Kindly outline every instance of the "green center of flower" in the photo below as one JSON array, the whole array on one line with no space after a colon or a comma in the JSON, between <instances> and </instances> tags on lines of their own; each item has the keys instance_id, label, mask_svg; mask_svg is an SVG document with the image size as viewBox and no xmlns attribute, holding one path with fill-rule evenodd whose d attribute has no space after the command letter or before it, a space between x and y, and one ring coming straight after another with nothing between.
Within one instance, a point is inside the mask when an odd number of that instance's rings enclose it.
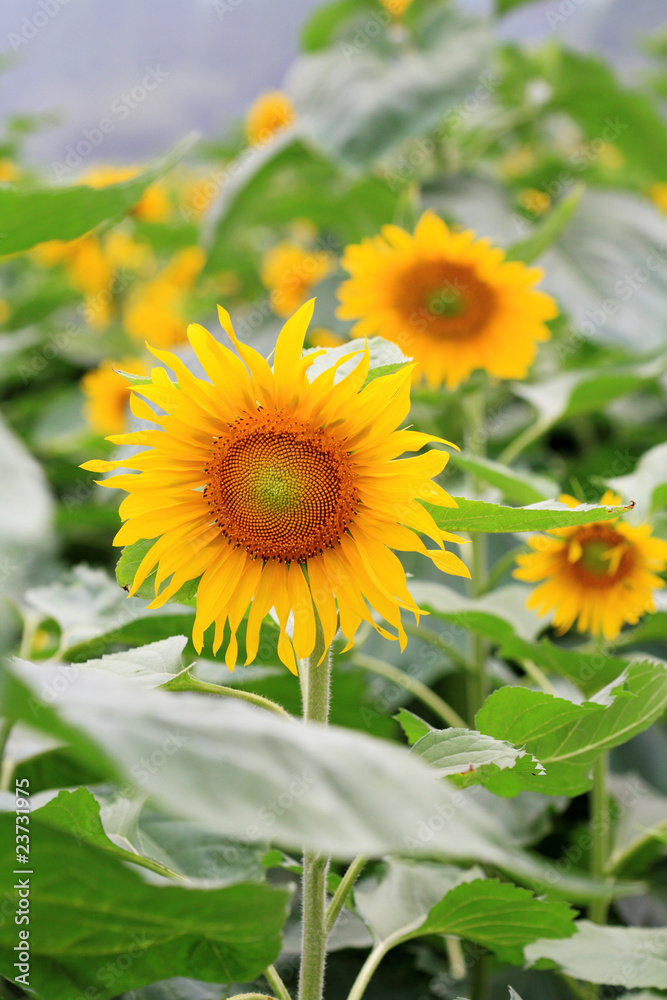
<instances>
[{"instance_id":1,"label":"green center of flower","mask_svg":"<svg viewBox=\"0 0 667 1000\"><path fill-rule=\"evenodd\" d=\"M430 313L439 317L456 317L460 315L465 311L467 304L465 298L459 293L451 287L446 286L436 289L428 294L426 298L425 304Z\"/></svg>"},{"instance_id":2,"label":"green center of flower","mask_svg":"<svg viewBox=\"0 0 667 1000\"><path fill-rule=\"evenodd\" d=\"M303 485L293 471L276 465L256 470L254 477L249 477L248 492L258 507L277 514L288 512L298 506L301 498Z\"/></svg>"},{"instance_id":3,"label":"green center of flower","mask_svg":"<svg viewBox=\"0 0 667 1000\"><path fill-rule=\"evenodd\" d=\"M234 545L243 547L252 557L283 562L303 562L337 545L355 518L359 500L355 484L355 476L349 454L322 430L281 411L260 411L239 420L215 443L207 470L211 479L203 492L215 522Z\"/></svg>"},{"instance_id":4,"label":"green center of flower","mask_svg":"<svg viewBox=\"0 0 667 1000\"><path fill-rule=\"evenodd\" d=\"M611 547L608 543L594 539L583 546L583 551L581 559L581 564L591 573L598 575L607 575L611 569L610 554Z\"/></svg>"}]
</instances>

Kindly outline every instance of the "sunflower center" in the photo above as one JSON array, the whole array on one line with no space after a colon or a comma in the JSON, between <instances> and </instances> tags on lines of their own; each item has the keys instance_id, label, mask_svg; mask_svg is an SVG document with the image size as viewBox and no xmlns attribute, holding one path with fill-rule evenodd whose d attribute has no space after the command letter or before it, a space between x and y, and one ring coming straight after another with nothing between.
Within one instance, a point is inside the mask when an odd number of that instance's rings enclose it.
<instances>
[{"instance_id":1,"label":"sunflower center","mask_svg":"<svg viewBox=\"0 0 667 1000\"><path fill-rule=\"evenodd\" d=\"M461 339L473 336L484 328L493 314L496 301L494 290L478 277L473 267L444 260L420 261L403 273L394 293L395 304L407 321L435 339Z\"/></svg>"},{"instance_id":2,"label":"sunflower center","mask_svg":"<svg viewBox=\"0 0 667 1000\"><path fill-rule=\"evenodd\" d=\"M610 527L603 525L593 525L581 529L574 538L577 547L574 554L579 556L570 564L577 578L588 585L605 586L613 584L626 576L632 567L633 560L632 549L625 538Z\"/></svg>"},{"instance_id":3,"label":"sunflower center","mask_svg":"<svg viewBox=\"0 0 667 1000\"><path fill-rule=\"evenodd\" d=\"M279 411L273 413L259 412L237 421L214 445L212 458L207 468L210 480L204 492L212 515L223 533L237 546L243 546L250 555L267 560L303 562L337 544L355 517L359 501L352 464L348 453L322 430Z\"/></svg>"}]
</instances>

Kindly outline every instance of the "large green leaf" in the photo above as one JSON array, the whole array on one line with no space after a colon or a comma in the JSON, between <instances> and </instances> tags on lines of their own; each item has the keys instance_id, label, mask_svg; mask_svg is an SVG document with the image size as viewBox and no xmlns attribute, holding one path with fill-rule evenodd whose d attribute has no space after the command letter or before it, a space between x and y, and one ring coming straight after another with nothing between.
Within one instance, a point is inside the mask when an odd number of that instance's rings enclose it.
<instances>
[{"instance_id":1,"label":"large green leaf","mask_svg":"<svg viewBox=\"0 0 667 1000\"><path fill-rule=\"evenodd\" d=\"M473 730L451 728L444 730L434 730L421 737L412 750L442 777L448 777L461 787L477 784L483 784L501 770L510 769L513 773L531 775L544 773L544 769L534 757L522 749L518 749L508 742L497 740Z\"/></svg>"},{"instance_id":2,"label":"large green leaf","mask_svg":"<svg viewBox=\"0 0 667 1000\"><path fill-rule=\"evenodd\" d=\"M319 6L312 12L301 29L301 44L304 51L311 52L321 49L332 43L336 35L342 31L352 20L357 21L362 14L365 23L369 23L369 15L375 15L375 23L379 26L381 22L380 12L374 0L332 0Z\"/></svg>"},{"instance_id":3,"label":"large green leaf","mask_svg":"<svg viewBox=\"0 0 667 1000\"><path fill-rule=\"evenodd\" d=\"M303 132L312 137L336 158L363 167L410 137L419 136L438 125L440 136L445 135L441 120L455 104L481 88L484 100L494 88L479 76L488 53L488 35L485 23L461 18L454 10L438 7L427 14L417 44L409 47L390 43L388 52L365 45L363 31L359 43L353 39L331 49L304 56L295 62L288 79L288 89L294 98ZM435 143L429 138L431 151Z\"/></svg>"},{"instance_id":4,"label":"large green leaf","mask_svg":"<svg viewBox=\"0 0 667 1000\"><path fill-rule=\"evenodd\" d=\"M591 766L600 754L627 741L650 726L663 712L667 703L667 667L661 662L642 661L630 665L623 673L589 701L579 704L539 692L517 687L502 687L489 697L476 716L476 727L482 732L524 748L535 756L546 769L546 774L528 778L505 770L487 782L488 786L499 794L515 794L523 788L551 794L575 796L592 786Z\"/></svg>"},{"instance_id":5,"label":"large green leaf","mask_svg":"<svg viewBox=\"0 0 667 1000\"><path fill-rule=\"evenodd\" d=\"M93 229L103 222L113 220L127 213L139 200L145 189L173 168L191 147L196 139L194 135L186 138L168 154L158 160L135 178L97 189L82 184L67 187L19 188L4 185L0 189L0 248L4 256L24 251L42 242L55 239L72 240Z\"/></svg>"},{"instance_id":6,"label":"large green leaf","mask_svg":"<svg viewBox=\"0 0 667 1000\"><path fill-rule=\"evenodd\" d=\"M52 670L44 664L14 664L3 671L0 711L70 743L74 754L98 760L110 775L146 794L169 813L194 820L227 837L253 842L269 840L298 851L304 844L343 859L360 853L375 856L393 852L488 862L530 884L545 886L553 884L551 865L517 848L517 840L498 820L498 816L478 805L466 792L442 781L407 749L349 730L296 724L262 710L194 694L179 695L151 689L100 671L79 671L73 681L59 693L55 707L42 704L39 693ZM609 893L609 888L577 874L559 877L553 890L579 899ZM637 892L636 886L619 886L619 892Z\"/></svg>"},{"instance_id":7,"label":"large green leaf","mask_svg":"<svg viewBox=\"0 0 667 1000\"><path fill-rule=\"evenodd\" d=\"M616 804L609 867L615 874L624 873L640 874L650 868L657 858L665 853L667 841L667 798L645 782L635 773L609 775L609 787Z\"/></svg>"},{"instance_id":8,"label":"large green leaf","mask_svg":"<svg viewBox=\"0 0 667 1000\"><path fill-rule=\"evenodd\" d=\"M483 501L456 497L457 508L443 508L425 504L439 526L449 531L460 531L493 533L535 531L541 531L614 519L627 510L624 506L603 506L588 504L581 504L573 508L556 500L548 500L525 507L507 507Z\"/></svg>"},{"instance_id":9,"label":"large green leaf","mask_svg":"<svg viewBox=\"0 0 667 1000\"><path fill-rule=\"evenodd\" d=\"M527 963L532 964L547 958L566 974L585 981L624 987L628 989L647 987L667 988L667 928L642 928L604 927L583 920L576 923L577 934L568 941L537 941L526 948L524 952Z\"/></svg>"},{"instance_id":10,"label":"large green leaf","mask_svg":"<svg viewBox=\"0 0 667 1000\"><path fill-rule=\"evenodd\" d=\"M205 889L145 882L138 873L107 852L91 845L89 835L78 839L40 818L40 809L31 815L31 854L39 871L25 877L30 880L30 986L49 1000L67 1000L93 987L101 999L177 974L215 982L244 981L256 976L277 957L289 895L286 891L255 883ZM2 896L14 910L17 902L13 841L14 815L0 817L2 835ZM17 926L5 920L0 927L0 953L3 975L13 981L18 973L13 964L16 958Z\"/></svg>"}]
</instances>

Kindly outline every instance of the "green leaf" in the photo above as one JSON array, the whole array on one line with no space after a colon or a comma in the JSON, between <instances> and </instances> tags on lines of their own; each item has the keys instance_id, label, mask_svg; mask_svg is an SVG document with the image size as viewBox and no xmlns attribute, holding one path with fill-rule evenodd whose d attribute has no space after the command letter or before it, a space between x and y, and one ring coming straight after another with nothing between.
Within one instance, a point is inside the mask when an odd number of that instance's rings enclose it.
<instances>
[{"instance_id":1,"label":"green leaf","mask_svg":"<svg viewBox=\"0 0 667 1000\"><path fill-rule=\"evenodd\" d=\"M136 177L104 188L95 189L83 184L66 187L27 188L4 186L0 189L0 250L4 256L24 251L40 243L55 239L70 241L77 238L104 222L113 220L127 213L139 200L145 189L172 169L193 145L197 137L193 134L180 142L175 148Z\"/></svg>"},{"instance_id":2,"label":"green leaf","mask_svg":"<svg viewBox=\"0 0 667 1000\"><path fill-rule=\"evenodd\" d=\"M100 807L92 793L85 788L79 788L74 791L63 790L35 813L39 821L54 829L63 831L75 839L77 843L88 844L116 858L160 872L169 878L173 873L169 868L154 862L149 862L137 852L126 850L113 843L106 834L100 816Z\"/></svg>"},{"instance_id":3,"label":"green leaf","mask_svg":"<svg viewBox=\"0 0 667 1000\"><path fill-rule=\"evenodd\" d=\"M451 728L444 730L433 730L422 737L413 747L413 751L442 777L450 777L461 787L477 784L484 784L501 770L509 769L514 773L528 776L544 774L544 767L530 754L505 741L500 741L473 730Z\"/></svg>"},{"instance_id":4,"label":"green leaf","mask_svg":"<svg viewBox=\"0 0 667 1000\"><path fill-rule=\"evenodd\" d=\"M591 766L600 754L627 741L650 726L663 712L667 703L667 668L662 662L641 661L630 665L620 676L587 702L576 704L561 698L519 687L502 687L489 697L476 716L476 726L479 731L524 748L538 758L547 774L531 778L504 771L487 783L495 793L512 795L525 788L549 794L575 796L587 790L592 786Z\"/></svg>"},{"instance_id":5,"label":"green leaf","mask_svg":"<svg viewBox=\"0 0 667 1000\"><path fill-rule=\"evenodd\" d=\"M119 585L125 589L130 589L140 564L155 543L156 539L143 539L123 548L122 552L116 567L116 575ZM194 600L200 578L186 582L172 598L169 603L190 603ZM156 597L155 585L156 569L154 569L138 589L137 596L150 601Z\"/></svg>"},{"instance_id":6,"label":"green leaf","mask_svg":"<svg viewBox=\"0 0 667 1000\"><path fill-rule=\"evenodd\" d=\"M538 383L514 383L512 388L515 394L527 400L538 411L540 428L544 431L557 422L587 413L602 410L611 402L645 385L648 379L660 374L655 366L625 366L614 369L564 372L549 379Z\"/></svg>"},{"instance_id":7,"label":"green leaf","mask_svg":"<svg viewBox=\"0 0 667 1000\"><path fill-rule=\"evenodd\" d=\"M524 6L528 3L534 2L534 0L495 0L497 10L499 14L504 14L520 6Z\"/></svg>"},{"instance_id":8,"label":"green leaf","mask_svg":"<svg viewBox=\"0 0 667 1000\"><path fill-rule=\"evenodd\" d=\"M355 905L375 936L376 945L387 951L398 943L427 934L451 934L496 949L514 949L514 957L520 965L522 946L541 937L564 938L574 933L574 911L563 901L539 900L529 891L510 884L480 877L479 869L464 872L459 869L422 862L418 864L392 861L379 875L363 881L355 891Z\"/></svg>"},{"instance_id":9,"label":"green leaf","mask_svg":"<svg viewBox=\"0 0 667 1000\"><path fill-rule=\"evenodd\" d=\"M259 709L194 694L179 695L146 688L101 671L78 671L75 680L57 694L56 707L46 705L39 697L52 672L46 664L12 664L1 673L0 712L67 742L76 756L106 764L106 773L147 795L171 815L185 817L230 838L249 842L270 841L298 851L305 845L336 857L377 856L393 852L483 861L533 885L547 886L574 899L637 892L637 885L606 886L579 874L561 875L553 886L551 864L518 849L515 835L504 828L497 814L482 808L465 791L440 780L406 748L350 730L312 724L298 725Z\"/></svg>"},{"instance_id":10,"label":"green leaf","mask_svg":"<svg viewBox=\"0 0 667 1000\"><path fill-rule=\"evenodd\" d=\"M545 270L544 288L564 304L577 336L609 343L622 344L632 351L637 349L636 330L642 329L641 349L645 352L661 350L664 342L664 325L661 305L667 292L667 278L663 247L667 245L667 220L646 199L625 193L595 190L589 188L572 223L541 262ZM599 122L603 123L609 112L606 107ZM612 104L614 116L621 114Z\"/></svg>"},{"instance_id":11,"label":"green leaf","mask_svg":"<svg viewBox=\"0 0 667 1000\"><path fill-rule=\"evenodd\" d=\"M367 21L369 14L375 14L376 20L379 25L379 11L376 3L371 0L335 0L320 6L311 13L302 28L300 38L302 49L307 52L312 52L325 48L334 41L335 37L348 22L359 17L360 11L364 14Z\"/></svg>"},{"instance_id":12,"label":"green leaf","mask_svg":"<svg viewBox=\"0 0 667 1000\"><path fill-rule=\"evenodd\" d=\"M210 242L206 273L215 274L224 268L238 272L240 260L245 260L249 271L255 277L257 252L256 227L278 228L290 226L295 218L308 217L327 238L314 251L339 251L346 243L357 242L364 236L374 234L384 222L394 214L398 197L385 182L376 177L358 178L343 174L323 156L287 132L259 150L248 147L229 168L221 193L216 225Z\"/></svg>"},{"instance_id":13,"label":"green leaf","mask_svg":"<svg viewBox=\"0 0 667 1000\"><path fill-rule=\"evenodd\" d=\"M176 636L191 635L195 617L194 612L180 614L177 608L172 609L166 608L164 612L149 612L89 640L67 647L62 658L71 663L84 662L102 654L107 650L119 645L126 645L131 647L142 646Z\"/></svg>"},{"instance_id":14,"label":"green leaf","mask_svg":"<svg viewBox=\"0 0 667 1000\"><path fill-rule=\"evenodd\" d=\"M408 927L422 924L433 907L442 900L443 896L458 885L482 877L482 872L479 868L465 869L432 861L413 861L392 858L385 860L375 871L372 876L363 878L357 885L354 892L355 907L370 930L376 943L399 935Z\"/></svg>"},{"instance_id":15,"label":"green leaf","mask_svg":"<svg viewBox=\"0 0 667 1000\"><path fill-rule=\"evenodd\" d=\"M147 883L131 868L89 842L96 835L85 829L83 838L78 840L41 818L39 809L31 814L31 853L39 862L39 872L30 878L30 986L50 1000L66 1000L93 987L101 1000L169 976L189 976L214 982L251 980L277 957L289 893L267 885L247 884L205 889ZM14 911L16 907L13 840L14 814L0 817L3 833L1 893ZM4 974L13 980L18 973L14 968L17 927L7 920L0 927L0 949ZM130 956L130 962L118 961L119 956Z\"/></svg>"},{"instance_id":16,"label":"green leaf","mask_svg":"<svg viewBox=\"0 0 667 1000\"><path fill-rule=\"evenodd\" d=\"M505 496L520 504L530 504L546 500L560 492L557 484L553 480L531 473L509 468L493 460L463 452L452 451L449 456L452 464L474 474L479 479L502 490Z\"/></svg>"},{"instance_id":17,"label":"green leaf","mask_svg":"<svg viewBox=\"0 0 667 1000\"><path fill-rule=\"evenodd\" d=\"M429 732L433 731L433 727L411 712L404 708L400 708L394 718L400 725L408 741L411 746L418 742L422 737L426 736Z\"/></svg>"},{"instance_id":18,"label":"green leaf","mask_svg":"<svg viewBox=\"0 0 667 1000\"><path fill-rule=\"evenodd\" d=\"M503 642L501 652L505 658L520 661L529 660L546 670L551 671L574 682L586 695L592 694L609 684L613 680L628 666L628 661L599 652L581 652L564 648L544 639L539 643L530 643L518 637L512 637Z\"/></svg>"},{"instance_id":19,"label":"green leaf","mask_svg":"<svg viewBox=\"0 0 667 1000\"><path fill-rule=\"evenodd\" d=\"M640 874L648 870L665 851L667 840L667 798L642 780L636 773L609 774L609 789L616 803L612 833L613 841L609 861L609 868L616 875L624 873Z\"/></svg>"},{"instance_id":20,"label":"green leaf","mask_svg":"<svg viewBox=\"0 0 667 1000\"><path fill-rule=\"evenodd\" d=\"M186 636L176 635L126 651L105 655L98 659L89 659L77 666L64 667L53 663L54 679L59 673L74 679L79 670L107 672L114 675L125 677L148 687L158 687L171 681L183 671L182 654L188 640ZM27 661L16 660L19 663Z\"/></svg>"},{"instance_id":21,"label":"green leaf","mask_svg":"<svg viewBox=\"0 0 667 1000\"><path fill-rule=\"evenodd\" d=\"M338 368L335 381L339 381L352 371L359 364L367 345L369 354L369 370L364 386L377 377L392 374L400 370L411 361L396 345L380 337L360 338L345 343L337 347L330 348L313 362L307 374L311 382L324 371L329 369L345 356L353 354L352 358ZM304 356L314 352L306 351Z\"/></svg>"},{"instance_id":22,"label":"green leaf","mask_svg":"<svg viewBox=\"0 0 667 1000\"><path fill-rule=\"evenodd\" d=\"M661 641L667 638L667 610L662 609L663 605L659 603L657 612L645 616L638 626L622 632L615 641L615 647L634 646L654 641ZM661 598L661 592L657 593L657 599Z\"/></svg>"},{"instance_id":23,"label":"green leaf","mask_svg":"<svg viewBox=\"0 0 667 1000\"><path fill-rule=\"evenodd\" d=\"M479 500L472 500L461 497L455 497L458 508L445 508L424 504L438 525L448 531L499 533L533 531L541 531L614 519L628 510L630 506L606 506L582 504L572 508L556 500L549 500L523 507L508 507Z\"/></svg>"},{"instance_id":24,"label":"green leaf","mask_svg":"<svg viewBox=\"0 0 667 1000\"><path fill-rule=\"evenodd\" d=\"M560 200L552 211L538 224L534 226L529 237L513 244L507 249L507 260L513 261L518 260L531 264L556 243L572 221L579 207L585 188L584 183L578 183L567 195Z\"/></svg>"},{"instance_id":25,"label":"green leaf","mask_svg":"<svg viewBox=\"0 0 667 1000\"><path fill-rule=\"evenodd\" d=\"M435 933L454 934L462 938L475 941L492 949L518 949L538 938L568 939L575 931L574 919L575 913L564 901L538 899L530 892L514 885L491 879L480 879L454 888L433 908L421 929L421 933ZM516 964L523 964L519 956Z\"/></svg>"},{"instance_id":26,"label":"green leaf","mask_svg":"<svg viewBox=\"0 0 667 1000\"><path fill-rule=\"evenodd\" d=\"M644 519L657 510L667 506L667 442L650 449L643 454L633 472L624 476L607 479L608 485L622 496L632 498L636 504L635 511L637 518Z\"/></svg>"},{"instance_id":27,"label":"green leaf","mask_svg":"<svg viewBox=\"0 0 667 1000\"><path fill-rule=\"evenodd\" d=\"M527 963L532 964L547 958L566 974L581 980L598 984L621 985L627 989L647 987L667 988L667 928L641 928L605 927L583 920L576 923L577 934L568 941L537 941L526 948L524 953Z\"/></svg>"},{"instance_id":28,"label":"green leaf","mask_svg":"<svg viewBox=\"0 0 667 1000\"><path fill-rule=\"evenodd\" d=\"M440 8L429 17L422 33L422 47L391 44L388 52L373 51L352 39L332 49L303 56L293 65L288 81L288 90L293 96L299 115L301 129L337 159L355 166L365 166L409 138L422 135L438 125L442 137L446 131L441 122L447 111L481 85L479 73L488 55L488 27L482 22L462 18L454 11Z\"/></svg>"},{"instance_id":29,"label":"green leaf","mask_svg":"<svg viewBox=\"0 0 667 1000\"><path fill-rule=\"evenodd\" d=\"M478 633L495 642L503 643L516 634L531 639L544 628L544 621L525 606L531 589L519 584L508 585L480 598L467 597L443 584L415 581L410 584L415 601L439 619Z\"/></svg>"}]
</instances>

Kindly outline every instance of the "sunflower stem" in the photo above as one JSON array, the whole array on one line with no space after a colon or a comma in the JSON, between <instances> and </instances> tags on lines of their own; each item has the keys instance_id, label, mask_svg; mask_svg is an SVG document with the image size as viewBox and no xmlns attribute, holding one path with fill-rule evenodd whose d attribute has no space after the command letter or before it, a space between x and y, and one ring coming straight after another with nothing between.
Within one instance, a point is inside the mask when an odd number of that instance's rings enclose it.
<instances>
[{"instance_id":1,"label":"sunflower stem","mask_svg":"<svg viewBox=\"0 0 667 1000\"><path fill-rule=\"evenodd\" d=\"M270 986L276 994L276 1000L291 1000L290 994L282 979L273 965L269 965L265 970L263 974Z\"/></svg>"},{"instance_id":2,"label":"sunflower stem","mask_svg":"<svg viewBox=\"0 0 667 1000\"><path fill-rule=\"evenodd\" d=\"M470 636L470 649L469 658L473 669L466 675L467 710L469 725L474 728L476 714L486 698L488 685L485 673L485 666L487 654L487 643L478 633ZM485 425L486 411L484 388L479 388L464 397L465 436L466 448L473 455L485 457L487 434ZM471 578L469 589L470 597L478 597L485 593L487 586L488 563L486 535L475 531L471 536L471 549L470 564ZM479 493L481 487L478 478L469 474L466 478L466 492L475 496Z\"/></svg>"},{"instance_id":3,"label":"sunflower stem","mask_svg":"<svg viewBox=\"0 0 667 1000\"><path fill-rule=\"evenodd\" d=\"M174 691L192 691L220 696L235 698L246 701L256 706L278 714L292 722L296 722L295 718L279 704L265 697L249 691L202 681L190 674L184 675L179 674L172 680L163 685L164 689Z\"/></svg>"},{"instance_id":4,"label":"sunflower stem","mask_svg":"<svg viewBox=\"0 0 667 1000\"><path fill-rule=\"evenodd\" d=\"M316 851L305 849L303 855L302 902L302 946L298 996L299 1000L322 1000L326 957L327 924L326 913L326 893L329 858ZM331 650L325 650L322 626L316 614L316 638L315 647L310 657L300 661L299 670L302 692L304 722L314 722L327 726L330 700Z\"/></svg>"},{"instance_id":5,"label":"sunflower stem","mask_svg":"<svg viewBox=\"0 0 667 1000\"><path fill-rule=\"evenodd\" d=\"M381 676L403 688L428 707L445 722L447 726L457 728L466 728L465 722L447 702L416 678L402 670L384 661L362 654L355 654L352 658L352 662L363 669Z\"/></svg>"},{"instance_id":6,"label":"sunflower stem","mask_svg":"<svg viewBox=\"0 0 667 1000\"><path fill-rule=\"evenodd\" d=\"M608 758L604 752L596 760L593 767L593 785L591 793L591 834L592 838L591 859L591 873L601 881L606 877L609 854L610 832L610 821L609 798L607 786ZM608 897L591 901L589 912L590 920L599 924L606 923L609 901Z\"/></svg>"},{"instance_id":7,"label":"sunflower stem","mask_svg":"<svg viewBox=\"0 0 667 1000\"><path fill-rule=\"evenodd\" d=\"M332 899L326 912L327 928L327 934L332 931L339 914L345 903L356 881L367 862L368 858L363 855L359 855L351 862L336 891Z\"/></svg>"}]
</instances>

